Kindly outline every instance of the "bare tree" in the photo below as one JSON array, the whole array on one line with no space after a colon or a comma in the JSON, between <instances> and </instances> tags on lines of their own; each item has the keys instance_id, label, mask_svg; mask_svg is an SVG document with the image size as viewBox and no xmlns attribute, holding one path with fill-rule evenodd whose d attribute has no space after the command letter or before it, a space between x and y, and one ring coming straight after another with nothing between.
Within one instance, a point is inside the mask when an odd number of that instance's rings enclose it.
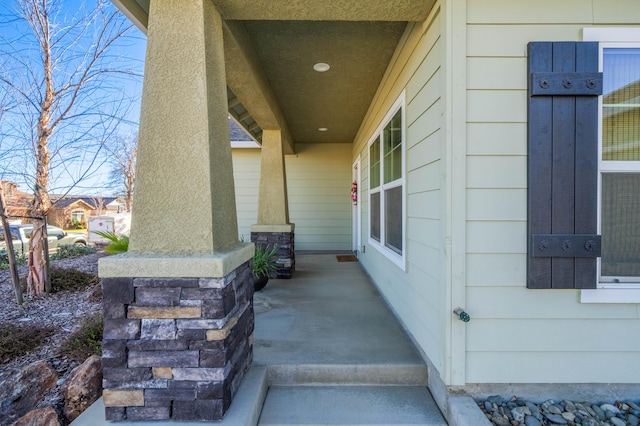
<instances>
[{"instance_id":1,"label":"bare tree","mask_svg":"<svg viewBox=\"0 0 640 426\"><path fill-rule=\"evenodd\" d=\"M121 137L117 138L110 148L111 178L112 185L115 187L125 200L125 207L127 212L131 212L132 199L134 193L135 173L135 169L137 154L137 144L138 140L137 135L130 137Z\"/></svg>"},{"instance_id":2,"label":"bare tree","mask_svg":"<svg viewBox=\"0 0 640 426\"><path fill-rule=\"evenodd\" d=\"M35 218L29 246L29 273L27 284L29 297L41 297L45 291L46 273L46 216L52 206L50 195L52 182L57 178L66 177L71 183L64 188L67 194L75 184L96 172L98 166L105 162L104 143L116 130L127 103L117 76L136 74L121 57L113 54L114 45L127 34L132 26L107 0L94 0L75 6L71 12L64 8L62 0L13 0L0 6L2 17L0 36L0 53L3 57L4 71L0 76L0 82L11 95L17 106L9 127L5 126L4 138L22 142L25 151L31 152L28 156L16 152L7 168L16 173L23 173L23 180L31 183L34 193L31 215Z\"/></svg>"},{"instance_id":3,"label":"bare tree","mask_svg":"<svg viewBox=\"0 0 640 426\"><path fill-rule=\"evenodd\" d=\"M91 201L93 205L97 215L102 215L104 212L106 208L106 204L105 199L101 196L91 196Z\"/></svg>"}]
</instances>

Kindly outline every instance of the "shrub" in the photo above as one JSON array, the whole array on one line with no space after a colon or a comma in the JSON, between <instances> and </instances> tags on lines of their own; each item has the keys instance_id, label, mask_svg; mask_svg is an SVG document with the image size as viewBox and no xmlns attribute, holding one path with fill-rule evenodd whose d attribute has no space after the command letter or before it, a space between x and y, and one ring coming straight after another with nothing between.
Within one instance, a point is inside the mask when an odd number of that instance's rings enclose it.
<instances>
[{"instance_id":1,"label":"shrub","mask_svg":"<svg viewBox=\"0 0 640 426\"><path fill-rule=\"evenodd\" d=\"M125 235L118 236L112 232L99 231L95 231L95 235L96 234L112 242L104 248L107 253L114 254L124 253L128 251L129 237Z\"/></svg>"},{"instance_id":2,"label":"shrub","mask_svg":"<svg viewBox=\"0 0 640 426\"><path fill-rule=\"evenodd\" d=\"M265 247L256 244L252 267L253 274L257 277L262 277L267 276L277 271L277 261L278 257L277 255L278 247L269 245Z\"/></svg>"},{"instance_id":3,"label":"shrub","mask_svg":"<svg viewBox=\"0 0 640 426\"><path fill-rule=\"evenodd\" d=\"M71 334L65 340L61 345L58 350L61 355L65 355L69 360L82 362L91 355L102 355L103 322L103 315L97 314L84 320L81 324L80 328Z\"/></svg>"},{"instance_id":4,"label":"shrub","mask_svg":"<svg viewBox=\"0 0 640 426\"><path fill-rule=\"evenodd\" d=\"M57 260L62 259L82 256L95 253L96 249L92 247L87 246L80 244L75 245L62 245L57 248L57 252L51 255L50 258L52 260Z\"/></svg>"},{"instance_id":5,"label":"shrub","mask_svg":"<svg viewBox=\"0 0 640 426\"><path fill-rule=\"evenodd\" d=\"M17 325L10 323L0 324L1 331L0 335L0 363L6 363L17 357L25 355L45 342L48 337L52 335L54 331L54 327L35 327L32 325Z\"/></svg>"},{"instance_id":6,"label":"shrub","mask_svg":"<svg viewBox=\"0 0 640 426\"><path fill-rule=\"evenodd\" d=\"M84 221L76 220L78 219L74 219L69 222L70 226L68 226L72 229L78 230L79 229L86 229L86 224Z\"/></svg>"},{"instance_id":7,"label":"shrub","mask_svg":"<svg viewBox=\"0 0 640 426\"><path fill-rule=\"evenodd\" d=\"M55 293L65 291L81 291L92 285L97 283L101 280L95 275L71 268L50 268L51 288L51 293ZM20 278L20 286L23 293L27 291L27 284L26 286L27 276Z\"/></svg>"},{"instance_id":8,"label":"shrub","mask_svg":"<svg viewBox=\"0 0 640 426\"><path fill-rule=\"evenodd\" d=\"M3 269L8 269L9 265L8 255L5 249L2 250L0 250L0 270ZM16 261L18 265L25 265L27 261L27 257L23 254L19 255L16 254Z\"/></svg>"},{"instance_id":9,"label":"shrub","mask_svg":"<svg viewBox=\"0 0 640 426\"><path fill-rule=\"evenodd\" d=\"M87 287L99 282L99 278L95 275L74 269L55 268L51 268L50 272L52 293L63 291L72 291L83 290Z\"/></svg>"}]
</instances>

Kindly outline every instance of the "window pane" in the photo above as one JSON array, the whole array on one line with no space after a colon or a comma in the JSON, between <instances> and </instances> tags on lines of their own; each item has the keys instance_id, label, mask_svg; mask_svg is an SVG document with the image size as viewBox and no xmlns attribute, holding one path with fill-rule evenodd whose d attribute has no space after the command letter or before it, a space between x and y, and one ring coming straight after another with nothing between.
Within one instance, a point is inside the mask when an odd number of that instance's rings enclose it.
<instances>
[{"instance_id":1,"label":"window pane","mask_svg":"<svg viewBox=\"0 0 640 426\"><path fill-rule=\"evenodd\" d=\"M371 226L370 224L371 232L371 238L379 242L380 240L380 193L371 193Z\"/></svg>"},{"instance_id":2,"label":"window pane","mask_svg":"<svg viewBox=\"0 0 640 426\"><path fill-rule=\"evenodd\" d=\"M383 133L384 149L384 183L386 184L402 177L402 122L401 109L394 116L385 128Z\"/></svg>"},{"instance_id":3,"label":"window pane","mask_svg":"<svg viewBox=\"0 0 640 426\"><path fill-rule=\"evenodd\" d=\"M380 138L378 137L371 145L369 150L371 170L370 171L370 189L377 188L380 184Z\"/></svg>"},{"instance_id":4,"label":"window pane","mask_svg":"<svg viewBox=\"0 0 640 426\"><path fill-rule=\"evenodd\" d=\"M385 191L385 245L397 253L402 254L402 223L403 219L402 202L402 185Z\"/></svg>"},{"instance_id":5,"label":"window pane","mask_svg":"<svg viewBox=\"0 0 640 426\"><path fill-rule=\"evenodd\" d=\"M602 175L602 208L601 227L602 243L601 276L640 277L640 190L640 174L630 173L607 173Z\"/></svg>"},{"instance_id":6,"label":"window pane","mask_svg":"<svg viewBox=\"0 0 640 426\"><path fill-rule=\"evenodd\" d=\"M640 48L610 48L603 51L603 82L604 83L602 141L603 160L620 161L640 161Z\"/></svg>"}]
</instances>

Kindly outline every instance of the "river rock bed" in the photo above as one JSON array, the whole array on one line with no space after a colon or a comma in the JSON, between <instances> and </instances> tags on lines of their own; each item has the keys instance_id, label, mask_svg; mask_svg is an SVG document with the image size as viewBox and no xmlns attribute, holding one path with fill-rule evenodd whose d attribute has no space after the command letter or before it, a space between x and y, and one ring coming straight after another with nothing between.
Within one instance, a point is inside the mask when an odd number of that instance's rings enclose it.
<instances>
[{"instance_id":1,"label":"river rock bed","mask_svg":"<svg viewBox=\"0 0 640 426\"><path fill-rule=\"evenodd\" d=\"M539 426L558 425L581 426L640 426L640 401L627 400L601 404L586 402L575 402L567 400L561 401L548 400L539 404L521 398L513 397L507 400L498 394L478 402L480 408L495 426Z\"/></svg>"}]
</instances>

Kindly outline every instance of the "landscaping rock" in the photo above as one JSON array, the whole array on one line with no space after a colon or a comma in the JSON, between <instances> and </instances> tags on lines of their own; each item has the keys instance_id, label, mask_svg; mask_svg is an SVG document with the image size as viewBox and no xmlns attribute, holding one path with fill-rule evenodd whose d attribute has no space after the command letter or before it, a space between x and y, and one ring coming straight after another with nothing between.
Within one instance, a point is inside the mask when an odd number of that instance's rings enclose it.
<instances>
[{"instance_id":1,"label":"landscaping rock","mask_svg":"<svg viewBox=\"0 0 640 426\"><path fill-rule=\"evenodd\" d=\"M74 369L71 373L69 377L62 386L61 391L65 401L63 412L65 416L69 421L73 421L77 417L102 395L102 362L100 356L94 355L87 359L84 363Z\"/></svg>"},{"instance_id":2,"label":"landscaping rock","mask_svg":"<svg viewBox=\"0 0 640 426\"><path fill-rule=\"evenodd\" d=\"M0 424L9 424L13 421L23 416L37 406L44 396L51 388L55 387L58 379L56 372L51 365L43 361L39 361L28 365L20 370L11 369L0 374Z\"/></svg>"},{"instance_id":3,"label":"landscaping rock","mask_svg":"<svg viewBox=\"0 0 640 426\"><path fill-rule=\"evenodd\" d=\"M31 411L22 417L11 426L60 426L57 412L51 407L47 407L45 408L39 409Z\"/></svg>"},{"instance_id":4,"label":"landscaping rock","mask_svg":"<svg viewBox=\"0 0 640 426\"><path fill-rule=\"evenodd\" d=\"M640 426L640 416L636 415L638 403L630 400L611 403L578 402L566 400L559 402L548 400L538 404L515 396L509 399L504 398L498 395L494 395L478 402L479 408L484 411L489 421L498 426L545 426L560 425L583 426Z\"/></svg>"}]
</instances>

